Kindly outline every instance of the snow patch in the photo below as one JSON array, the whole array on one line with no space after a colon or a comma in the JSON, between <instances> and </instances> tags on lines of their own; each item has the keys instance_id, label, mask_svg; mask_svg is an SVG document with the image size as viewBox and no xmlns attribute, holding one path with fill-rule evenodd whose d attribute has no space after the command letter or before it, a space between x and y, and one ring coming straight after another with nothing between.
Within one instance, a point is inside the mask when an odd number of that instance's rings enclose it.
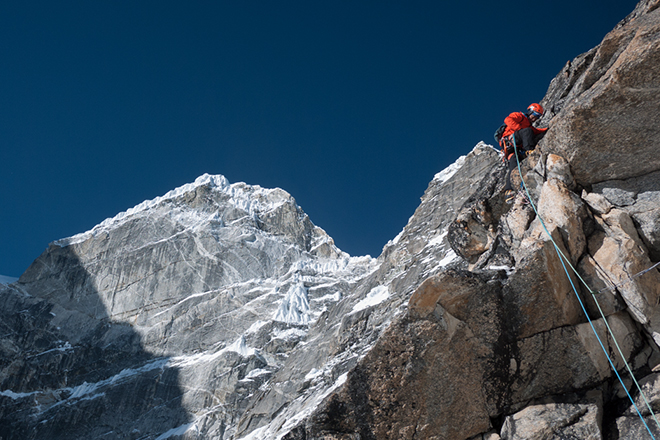
<instances>
[{"instance_id":1,"label":"snow patch","mask_svg":"<svg viewBox=\"0 0 660 440\"><path fill-rule=\"evenodd\" d=\"M274 339L278 339L287 340L297 339L306 336L307 332L299 328L288 328L290 329L283 330L275 329L272 334Z\"/></svg>"},{"instance_id":2,"label":"snow patch","mask_svg":"<svg viewBox=\"0 0 660 440\"><path fill-rule=\"evenodd\" d=\"M319 370L315 368L312 368L305 377L304 380L306 381L310 381L324 374L322 370Z\"/></svg>"},{"instance_id":3,"label":"snow patch","mask_svg":"<svg viewBox=\"0 0 660 440\"><path fill-rule=\"evenodd\" d=\"M427 246L434 246L441 245L446 236L447 236L448 232L446 229L443 233L435 237L427 243Z\"/></svg>"},{"instance_id":4,"label":"snow patch","mask_svg":"<svg viewBox=\"0 0 660 440\"><path fill-rule=\"evenodd\" d=\"M436 174L433 180L441 184L447 181L464 165L466 158L465 154L458 158L454 163L450 165L442 171Z\"/></svg>"},{"instance_id":5,"label":"snow patch","mask_svg":"<svg viewBox=\"0 0 660 440\"><path fill-rule=\"evenodd\" d=\"M405 229L404 229L398 233L396 237L389 242L388 241L388 245L394 245L398 243L402 237L404 233Z\"/></svg>"},{"instance_id":6,"label":"snow patch","mask_svg":"<svg viewBox=\"0 0 660 440\"><path fill-rule=\"evenodd\" d=\"M253 369L255 370L251 370L245 377L244 380L247 379L252 379L266 374L270 374L271 372L270 370L262 369Z\"/></svg>"},{"instance_id":7,"label":"snow patch","mask_svg":"<svg viewBox=\"0 0 660 440\"><path fill-rule=\"evenodd\" d=\"M515 273L515 269L505 265L500 266L494 265L492 265L487 268L490 270L503 270L505 271L507 275L511 275L514 271Z\"/></svg>"},{"instance_id":8,"label":"snow patch","mask_svg":"<svg viewBox=\"0 0 660 440\"><path fill-rule=\"evenodd\" d=\"M443 267L448 265L458 259L459 259L459 256L452 250L450 250L446 255L438 264L438 265Z\"/></svg>"},{"instance_id":9,"label":"snow patch","mask_svg":"<svg viewBox=\"0 0 660 440\"><path fill-rule=\"evenodd\" d=\"M259 320L255 322L246 330L245 334L256 334L262 327L268 323L269 322Z\"/></svg>"},{"instance_id":10,"label":"snow patch","mask_svg":"<svg viewBox=\"0 0 660 440\"><path fill-rule=\"evenodd\" d=\"M227 347L220 351L220 353L229 352L235 352L239 354L244 357L248 357L252 356L256 354L256 349L247 346L244 336L241 336L231 345Z\"/></svg>"},{"instance_id":11,"label":"snow patch","mask_svg":"<svg viewBox=\"0 0 660 440\"><path fill-rule=\"evenodd\" d=\"M303 420L308 417L325 398L346 382L348 373L344 373L338 377L334 384L327 389L326 391L316 398L312 405L310 405L305 409L297 413L286 422L282 427L283 434L278 435L277 440L281 440L288 432L299 424Z\"/></svg>"},{"instance_id":12,"label":"snow patch","mask_svg":"<svg viewBox=\"0 0 660 440\"><path fill-rule=\"evenodd\" d=\"M38 394L41 392L20 393L16 393L10 390L3 390L5 391L0 391L0 396L8 397L14 400L32 396L33 395Z\"/></svg>"},{"instance_id":13,"label":"snow patch","mask_svg":"<svg viewBox=\"0 0 660 440\"><path fill-rule=\"evenodd\" d=\"M336 292L332 294L327 294L321 297L317 298L312 298L311 301L322 302L329 301L334 302L338 302L341 298L341 294L340 292Z\"/></svg>"},{"instance_id":14,"label":"snow patch","mask_svg":"<svg viewBox=\"0 0 660 440\"><path fill-rule=\"evenodd\" d=\"M178 356L171 359L169 363L170 366L181 368L188 367L201 363L206 363L211 362L219 358L227 352L233 352L237 353L243 357L248 357L259 354L255 348L247 346L244 335L242 335L230 345L214 353L204 352L198 354Z\"/></svg>"},{"instance_id":15,"label":"snow patch","mask_svg":"<svg viewBox=\"0 0 660 440\"><path fill-rule=\"evenodd\" d=\"M367 308L381 303L389 297L388 286L377 286L370 291L364 299L355 304L350 314L352 314Z\"/></svg>"},{"instance_id":16,"label":"snow patch","mask_svg":"<svg viewBox=\"0 0 660 440\"><path fill-rule=\"evenodd\" d=\"M155 369L164 369L168 363L168 359L160 359L135 369L125 369L116 375L96 383L84 383L71 389L71 395L66 399L97 398L105 393L96 393L96 390L103 386L112 385L120 383L129 377L145 372L154 370Z\"/></svg>"},{"instance_id":17,"label":"snow patch","mask_svg":"<svg viewBox=\"0 0 660 440\"><path fill-rule=\"evenodd\" d=\"M58 351L62 352L70 350L73 350L73 348L69 342L67 340L62 346L55 348L42 352L30 357L36 357L44 355L52 352L56 352ZM54 313L53 316L55 316Z\"/></svg>"},{"instance_id":18,"label":"snow patch","mask_svg":"<svg viewBox=\"0 0 660 440\"><path fill-rule=\"evenodd\" d=\"M8 285L18 281L18 278L11 277L2 275L0 275L0 284L4 285Z\"/></svg>"},{"instance_id":19,"label":"snow patch","mask_svg":"<svg viewBox=\"0 0 660 440\"><path fill-rule=\"evenodd\" d=\"M159 436L154 440L165 440L173 436L182 436L188 432L193 431L197 434L199 434L199 430L195 423L189 423L169 430Z\"/></svg>"},{"instance_id":20,"label":"snow patch","mask_svg":"<svg viewBox=\"0 0 660 440\"><path fill-rule=\"evenodd\" d=\"M256 429L246 436L238 440L263 440L266 438L265 435L269 427L268 425L263 427Z\"/></svg>"}]
</instances>

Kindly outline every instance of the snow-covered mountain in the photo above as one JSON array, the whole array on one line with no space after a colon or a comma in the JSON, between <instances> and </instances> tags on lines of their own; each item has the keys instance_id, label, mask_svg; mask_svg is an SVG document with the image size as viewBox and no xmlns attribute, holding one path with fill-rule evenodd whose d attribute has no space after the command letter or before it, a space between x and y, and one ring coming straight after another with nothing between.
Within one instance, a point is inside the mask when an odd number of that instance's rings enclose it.
<instances>
[{"instance_id":1,"label":"snow-covered mountain","mask_svg":"<svg viewBox=\"0 0 660 440\"><path fill-rule=\"evenodd\" d=\"M12 306L3 310L10 324L17 318L7 316L18 309L36 308L45 312L30 317L31 325L40 330L31 349L20 349L18 340L9 340L16 357L6 368L16 368L27 381L4 379L5 408L25 408L25 416L7 420L12 431L27 434L36 428L37 437L54 437L64 422L93 410L114 435L162 436L166 433L198 432L206 438L280 438L342 383L342 377L373 344L394 315L401 314L407 297L422 278L402 279L406 270L428 276L457 259L446 242L446 229L461 198L454 205L438 209L449 193L468 192L478 183L480 173L499 159L493 148L480 144L468 158L463 157L432 181L418 212L398 237L387 245L381 258L351 257L339 250L325 232L313 224L291 196L283 190L229 183L223 176L203 175L194 182L110 218L91 230L51 244L14 285L2 293ZM164 403L158 393L172 394L167 418L156 423L145 415ZM67 423L67 439L89 436L88 419L79 425ZM246 409L265 405L278 416L267 423L257 416L263 409L252 409L249 421L244 417ZM371 313L368 328L337 332L337 328L350 327ZM124 424L127 407L140 422ZM129 389L143 389L148 397L128 393ZM91 431L100 436L101 425ZM92 351L95 368L89 368ZM435 228L425 226L433 220Z\"/></svg>"},{"instance_id":2,"label":"snow-covered mountain","mask_svg":"<svg viewBox=\"0 0 660 440\"><path fill-rule=\"evenodd\" d=\"M521 195L509 206L502 195L505 167L497 151L483 142L432 179L419 205L400 234L385 245L379 258L351 257L336 247L332 239L313 223L288 193L205 175L154 200L147 201L83 233L54 242L15 283L0 283L0 436L4 439L186 439L260 440L433 439L481 440L550 438L639 439L660 431L650 411L660 405L660 349L660 274L653 266L660 254L660 205L657 115L658 91L660 16L657 0L644 0L598 47L570 62L552 82L544 103L552 130L512 177L527 182L534 209ZM616 378L630 372L639 379L651 404L645 409L629 375L620 382ZM578 274L587 286L572 292ZM571 276L561 269L567 265L577 268Z\"/></svg>"}]
</instances>

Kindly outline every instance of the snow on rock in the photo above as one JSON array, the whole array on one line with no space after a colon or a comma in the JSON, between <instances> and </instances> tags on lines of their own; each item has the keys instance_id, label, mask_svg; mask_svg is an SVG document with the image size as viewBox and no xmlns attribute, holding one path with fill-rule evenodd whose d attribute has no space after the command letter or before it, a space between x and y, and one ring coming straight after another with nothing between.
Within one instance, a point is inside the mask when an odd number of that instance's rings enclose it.
<instances>
[{"instance_id":1,"label":"snow on rock","mask_svg":"<svg viewBox=\"0 0 660 440\"><path fill-rule=\"evenodd\" d=\"M453 262L459 260L460 257L452 250L449 250L444 258L442 259L438 262L438 266L444 267L447 266Z\"/></svg>"},{"instance_id":2,"label":"snow on rock","mask_svg":"<svg viewBox=\"0 0 660 440\"><path fill-rule=\"evenodd\" d=\"M458 158L455 162L434 176L433 180L438 182L443 183L447 181L456 174L455 173L463 166L464 162L465 164L466 156L464 155Z\"/></svg>"},{"instance_id":3,"label":"snow on rock","mask_svg":"<svg viewBox=\"0 0 660 440\"><path fill-rule=\"evenodd\" d=\"M18 278L11 277L7 276L0 275L0 284L5 285L7 285L15 282L18 281Z\"/></svg>"},{"instance_id":4,"label":"snow on rock","mask_svg":"<svg viewBox=\"0 0 660 440\"><path fill-rule=\"evenodd\" d=\"M277 321L281 321L290 324L306 325L310 323L310 307L307 295L307 290L302 283L299 281L290 287L286 295L281 302L279 307L273 319Z\"/></svg>"},{"instance_id":5,"label":"snow on rock","mask_svg":"<svg viewBox=\"0 0 660 440\"><path fill-rule=\"evenodd\" d=\"M366 297L353 306L351 314L379 304L386 300L389 296L388 287L386 286L379 286L374 288L368 293Z\"/></svg>"},{"instance_id":6,"label":"snow on rock","mask_svg":"<svg viewBox=\"0 0 660 440\"><path fill-rule=\"evenodd\" d=\"M256 354L256 350L252 347L248 347L244 336L241 336L232 344L219 352L219 353L230 352L234 352L239 354L244 357L252 356Z\"/></svg>"},{"instance_id":7,"label":"snow on rock","mask_svg":"<svg viewBox=\"0 0 660 440\"><path fill-rule=\"evenodd\" d=\"M199 429L194 422L188 424L182 425L171 429L156 438L155 440L165 440L175 436L179 437L184 435L187 433L191 432L195 434L199 434Z\"/></svg>"},{"instance_id":8,"label":"snow on rock","mask_svg":"<svg viewBox=\"0 0 660 440\"><path fill-rule=\"evenodd\" d=\"M39 393L38 391L26 393L18 393L14 392L11 390L2 390L4 391L0 391L0 396L2 396L10 398L14 400L22 399L27 397L31 397Z\"/></svg>"},{"instance_id":9,"label":"snow on rock","mask_svg":"<svg viewBox=\"0 0 660 440\"><path fill-rule=\"evenodd\" d=\"M293 199L286 191L278 188L272 189L265 189L257 185L248 185L242 182L230 184L225 176L204 174L196 179L193 183L186 184L154 199L145 201L111 218L105 220L89 231L55 241L55 245L68 246L79 243L103 233L120 225L132 217L141 213L146 213L162 204L170 203L188 193L194 192L200 187L204 186L228 196L228 203L237 209L244 211L251 217L257 217L262 214L272 211ZM210 214L201 214L195 211L179 209L173 205L171 214L174 220L191 227L215 220L220 220L215 212Z\"/></svg>"},{"instance_id":10,"label":"snow on rock","mask_svg":"<svg viewBox=\"0 0 660 440\"><path fill-rule=\"evenodd\" d=\"M434 176L433 181L440 183L445 183L454 176L459 169L464 166L468 156L464 155L459 157L456 161L440 172ZM500 151L491 145L487 144L482 141L477 144L472 152L482 149L488 149L500 154Z\"/></svg>"}]
</instances>

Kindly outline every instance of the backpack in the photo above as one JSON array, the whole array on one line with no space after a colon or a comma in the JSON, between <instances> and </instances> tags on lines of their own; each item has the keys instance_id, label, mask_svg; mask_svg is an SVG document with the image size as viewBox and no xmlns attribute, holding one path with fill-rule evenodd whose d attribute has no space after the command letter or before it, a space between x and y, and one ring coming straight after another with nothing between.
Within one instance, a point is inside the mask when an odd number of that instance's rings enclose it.
<instances>
[{"instance_id":1,"label":"backpack","mask_svg":"<svg viewBox=\"0 0 660 440\"><path fill-rule=\"evenodd\" d=\"M498 128L494 134L494 138L497 143L500 144L503 134L507 127L506 123L504 124L503 124Z\"/></svg>"}]
</instances>

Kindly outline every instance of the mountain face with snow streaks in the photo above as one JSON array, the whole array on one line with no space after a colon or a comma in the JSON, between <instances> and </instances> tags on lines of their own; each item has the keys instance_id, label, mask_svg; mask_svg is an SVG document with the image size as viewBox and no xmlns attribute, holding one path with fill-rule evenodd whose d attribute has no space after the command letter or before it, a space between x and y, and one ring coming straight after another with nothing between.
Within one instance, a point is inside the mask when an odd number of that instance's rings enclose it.
<instances>
[{"instance_id":1,"label":"mountain face with snow streaks","mask_svg":"<svg viewBox=\"0 0 660 440\"><path fill-rule=\"evenodd\" d=\"M268 431L267 436L280 436L305 414L309 414L337 387L357 360L367 352L395 315L402 313L407 296L422 278L457 260L446 240L446 229L454 212L439 208L450 194L469 193L479 183L475 177L500 160L493 148L481 145L431 182L420 208L398 238L389 243L380 259L350 257L336 248L325 232L313 225L287 192L229 183L221 176L202 176L195 182L111 218L87 232L53 243L14 284L3 290L3 315L9 335L2 343L9 355L3 366L3 432L14 432L10 438L82 438L97 435L155 438L170 430L204 438L233 438ZM274 412L289 425L277 426L271 419ZM158 424L147 416L159 411ZM81 416L96 413L96 422ZM22 317L26 310L39 311ZM430 221L435 228L423 230ZM34 340L25 342L25 332ZM131 389L143 390L137 396Z\"/></svg>"},{"instance_id":2,"label":"mountain face with snow streaks","mask_svg":"<svg viewBox=\"0 0 660 440\"><path fill-rule=\"evenodd\" d=\"M534 209L520 193L511 205L505 203L503 190L506 167L497 150L483 143L434 176L404 229L384 247L380 257L351 257L337 248L284 190L229 182L222 176L207 175L105 221L89 231L51 243L18 280L0 280L0 438L5 439L195 439L250 440L443 439L474 440L566 438L637 439L660 435L660 429L629 376L627 362L653 409L660 407L660 271L652 268L660 254L660 206L657 115L648 109L660 103L660 0L643 0L597 47L571 61L553 81L543 102L550 132L512 175L515 184L525 181ZM570 263L577 271L567 276L562 267Z\"/></svg>"},{"instance_id":3,"label":"mountain face with snow streaks","mask_svg":"<svg viewBox=\"0 0 660 440\"><path fill-rule=\"evenodd\" d=\"M14 415L17 407L26 407L24 417L2 417L11 438L57 437L54 431L64 430L60 438L86 438L91 431L74 423L59 427L57 418L86 414L91 406L104 426L114 417L133 417L132 410L149 412L166 400L177 416L166 416L167 423L146 428L138 424L128 432L108 428L108 435L163 433L162 426L177 427L199 417L212 425L208 435L221 435L240 411L240 403L277 370L290 350L304 338L310 326L326 308L348 294L355 280L375 269L376 263L370 257L352 258L338 250L323 230L314 226L287 192L239 184L230 185L223 176L207 176L110 219L88 232L53 243L3 295L4 324L10 335L3 345L12 356L4 357L3 407ZM132 387L147 388L146 399L129 391ZM34 343L26 344L21 329L25 326ZM20 316L27 310L38 310L37 315ZM162 388L172 399L157 397Z\"/></svg>"}]
</instances>

